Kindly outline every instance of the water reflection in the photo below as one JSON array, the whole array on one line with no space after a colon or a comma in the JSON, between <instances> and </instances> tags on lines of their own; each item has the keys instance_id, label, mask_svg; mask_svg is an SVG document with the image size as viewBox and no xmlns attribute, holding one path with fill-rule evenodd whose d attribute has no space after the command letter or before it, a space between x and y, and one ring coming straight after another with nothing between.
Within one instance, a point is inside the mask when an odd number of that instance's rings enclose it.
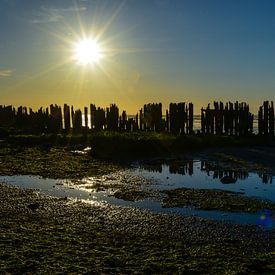
<instances>
[{"instance_id":1,"label":"water reflection","mask_svg":"<svg viewBox=\"0 0 275 275\"><path fill-rule=\"evenodd\" d=\"M230 183L234 183L238 180L247 180L250 174L245 170L240 170L219 166L208 161L199 161L200 165L200 171L205 173L206 175L215 179L219 179L221 183L226 184ZM169 170L169 174L187 175L192 176L194 175L194 163L197 162L192 160L190 161L179 161L177 160L175 161L158 160L153 162L144 162L140 164L141 168L150 172L157 173L164 173L164 167L167 166ZM271 174L260 172L257 173L263 184L272 184L273 178Z\"/></svg>"},{"instance_id":2,"label":"water reflection","mask_svg":"<svg viewBox=\"0 0 275 275\"><path fill-rule=\"evenodd\" d=\"M147 210L158 213L175 214L187 216L197 216L208 219L230 222L241 224L249 224L260 225L264 227L272 228L271 217L271 213L266 211L262 213L242 213L228 212L216 210L201 210L190 207L185 207L163 208L160 202L147 198L141 201L128 201L109 196L108 192L95 192L91 194L86 190L79 189L74 183L66 180L59 180L43 178L38 176L32 176L20 175L18 176L0 176L0 181L23 188L28 188L35 189L44 194L61 198L68 198L74 201L82 201L97 206L105 207L109 204L121 206L132 207Z\"/></svg>"},{"instance_id":3,"label":"water reflection","mask_svg":"<svg viewBox=\"0 0 275 275\"><path fill-rule=\"evenodd\" d=\"M236 179L244 180L248 178L249 174L247 171L236 170L228 169L223 168L212 164L212 163L205 161L201 161L201 171L205 171L206 172L208 176L210 176L210 172L213 172L213 179L219 178L220 180L225 177L229 177L238 180Z\"/></svg>"},{"instance_id":4,"label":"water reflection","mask_svg":"<svg viewBox=\"0 0 275 275\"><path fill-rule=\"evenodd\" d=\"M155 172L162 173L163 171L163 165L167 165L169 168L169 173L173 174L188 175L193 175L193 161L187 161L182 163L180 162L170 162L172 163L165 161L157 161L153 163L145 163L141 164L141 167L146 170L151 172Z\"/></svg>"},{"instance_id":5,"label":"water reflection","mask_svg":"<svg viewBox=\"0 0 275 275\"><path fill-rule=\"evenodd\" d=\"M258 173L259 177L261 178L263 183L267 184L270 183L271 185L272 181L272 175L264 173Z\"/></svg>"}]
</instances>

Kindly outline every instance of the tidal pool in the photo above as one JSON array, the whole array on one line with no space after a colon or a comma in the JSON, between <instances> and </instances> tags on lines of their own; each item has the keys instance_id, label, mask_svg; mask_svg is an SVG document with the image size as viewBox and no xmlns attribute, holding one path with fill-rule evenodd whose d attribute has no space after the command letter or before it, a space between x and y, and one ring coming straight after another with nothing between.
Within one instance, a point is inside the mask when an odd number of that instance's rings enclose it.
<instances>
[{"instance_id":1,"label":"tidal pool","mask_svg":"<svg viewBox=\"0 0 275 275\"><path fill-rule=\"evenodd\" d=\"M259 173L235 170L229 167L227 168L223 168L214 163L215 164L203 161L196 160L192 161L187 161L168 164L158 163L136 164L134 169L130 171L138 176L141 176L155 180L158 183L149 187L161 190L168 190L180 188L209 189L217 189L242 193L247 196L268 200L275 202L275 184L273 175L266 173ZM235 182L226 184L222 183L222 178L227 176L235 180Z\"/></svg>"},{"instance_id":2,"label":"tidal pool","mask_svg":"<svg viewBox=\"0 0 275 275\"><path fill-rule=\"evenodd\" d=\"M110 195L114 192L112 188L103 189L102 191L89 188L95 184L106 183L115 188L115 184L128 184L121 181L121 174L125 178L135 176L142 178L149 179L149 183L140 182L140 188L144 190L169 190L178 188L219 189L237 192L241 192L246 196L251 196L275 202L275 187L273 181L273 175L235 171L228 169L222 169L215 165L200 161L190 161L170 164L136 164L131 168L118 173L114 173L106 176L85 178L76 182L68 180L58 180L26 175L8 176L0 176L0 182L4 182L18 187L35 189L44 194L62 198L66 197L71 199L78 200L94 204L110 204L130 207L134 207L159 213L171 213L188 216L197 216L208 219L231 222L241 224L268 225L270 229L273 225L275 216L273 212L268 212L264 209L256 213L231 212L211 210L199 210L192 207L185 207L163 208L160 201L154 198L149 198L139 201L128 201L116 198ZM225 176L229 176L237 180L231 184L224 184L220 181Z\"/></svg>"}]
</instances>

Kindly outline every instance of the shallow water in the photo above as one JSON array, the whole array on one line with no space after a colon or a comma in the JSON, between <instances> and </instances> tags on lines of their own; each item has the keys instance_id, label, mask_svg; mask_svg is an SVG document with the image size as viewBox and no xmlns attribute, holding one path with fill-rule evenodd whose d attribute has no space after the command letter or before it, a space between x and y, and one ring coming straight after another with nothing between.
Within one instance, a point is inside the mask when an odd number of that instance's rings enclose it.
<instances>
[{"instance_id":1,"label":"shallow water","mask_svg":"<svg viewBox=\"0 0 275 275\"><path fill-rule=\"evenodd\" d=\"M40 192L47 195L61 198L65 198L65 197L77 200L81 200L88 203L95 204L102 204L109 203L115 205L139 208L141 209L159 213L172 213L187 216L197 216L213 220L228 221L240 224L258 224L259 217L261 216L261 212L254 214L231 213L230 212L198 210L188 207L163 208L159 202L150 199L146 199L142 201L127 201L109 196L109 192L96 192L90 193L88 189L80 188L69 181L63 180L57 180L39 177L37 176L29 176L22 175L18 176L0 176L0 181L22 188L26 188L35 189Z\"/></svg>"},{"instance_id":2,"label":"shallow water","mask_svg":"<svg viewBox=\"0 0 275 275\"><path fill-rule=\"evenodd\" d=\"M231 168L222 168L214 164L197 160L191 161L168 164L156 164L152 163L140 165L137 164L135 168L131 172L138 176L141 176L152 179L157 181L157 185L149 187L161 190L169 190L179 188L210 189L217 189L236 192L240 192L247 196L268 200L275 202L275 184L273 175L260 173L241 171L237 171ZM222 184L221 179L225 176L229 176L236 180L236 183L226 184Z\"/></svg>"},{"instance_id":3,"label":"shallow water","mask_svg":"<svg viewBox=\"0 0 275 275\"><path fill-rule=\"evenodd\" d=\"M273 176L254 173L238 172L230 170L224 170L200 161L189 161L175 164L141 165L137 165L133 168L122 172L126 176L135 176L148 178L153 180L151 184L142 184L141 188L146 189L165 190L179 188L218 189L241 192L248 196L253 196L268 200L275 201L275 190L273 180ZM121 179L119 175L115 173L108 176L104 176L100 178L87 178L77 182L77 184L68 180L61 180L47 179L37 176L25 176L21 175L15 176L0 176L0 181L23 188L27 188L36 189L44 194L57 197L65 197L77 200L82 200L94 204L103 204L107 203L115 205L134 207L159 213L173 213L188 216L197 216L209 219L223 221L227 221L239 224L260 224L265 226L267 224L270 229L274 223L274 213L268 213L264 210L254 214L246 213L235 213L222 211L208 210L198 210L188 207L162 208L160 201L149 198L142 201L127 201L110 196L112 189L108 191L91 191L94 189L88 187L95 182L107 182L111 185L115 183L119 183ZM229 174L237 179L236 183L232 184L222 184L220 180L223 176Z\"/></svg>"}]
</instances>

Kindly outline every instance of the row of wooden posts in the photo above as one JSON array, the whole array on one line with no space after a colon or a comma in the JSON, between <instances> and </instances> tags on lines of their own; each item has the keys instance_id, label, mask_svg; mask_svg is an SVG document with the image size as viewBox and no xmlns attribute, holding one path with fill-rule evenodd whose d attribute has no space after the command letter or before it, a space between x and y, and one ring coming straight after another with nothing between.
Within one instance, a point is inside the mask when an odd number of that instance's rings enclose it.
<instances>
[{"instance_id":1,"label":"row of wooden posts","mask_svg":"<svg viewBox=\"0 0 275 275\"><path fill-rule=\"evenodd\" d=\"M75 110L74 107L64 104L63 109L57 105L50 105L50 107L45 109L41 108L35 112L30 108L20 106L17 110L12 106L0 106L0 127L6 127L28 132L44 133L73 132L110 130L108 131L145 131L168 132L176 134L194 134L194 107L192 103L182 103L170 103L169 108L163 117L162 107L162 103L145 104L141 110L134 116L128 116L125 110L119 115L119 108L114 103L105 109L98 107L91 103L89 107L84 107L84 113L79 109ZM213 107L209 104L206 108L201 108L201 128L198 132L204 134L219 135L242 136L247 136L253 134L253 125L254 115L250 113L248 104L236 102L232 103L214 102ZM273 102L266 101L259 107L258 118L258 134L263 135L274 135L274 109Z\"/></svg>"}]
</instances>

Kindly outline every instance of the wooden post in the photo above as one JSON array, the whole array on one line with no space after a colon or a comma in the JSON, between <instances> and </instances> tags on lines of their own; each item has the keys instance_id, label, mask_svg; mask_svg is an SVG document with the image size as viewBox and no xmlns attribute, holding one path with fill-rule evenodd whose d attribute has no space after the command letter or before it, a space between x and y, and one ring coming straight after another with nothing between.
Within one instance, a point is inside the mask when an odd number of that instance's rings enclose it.
<instances>
[{"instance_id":1,"label":"wooden post","mask_svg":"<svg viewBox=\"0 0 275 275\"><path fill-rule=\"evenodd\" d=\"M265 125L263 125L264 131L264 135L267 136L268 134L268 116L269 118L268 113L268 101L265 101L263 106L264 110L264 120L263 124Z\"/></svg>"},{"instance_id":2,"label":"wooden post","mask_svg":"<svg viewBox=\"0 0 275 275\"><path fill-rule=\"evenodd\" d=\"M274 107L273 102L272 100L271 105L269 109L269 135L274 136Z\"/></svg>"},{"instance_id":3,"label":"wooden post","mask_svg":"<svg viewBox=\"0 0 275 275\"><path fill-rule=\"evenodd\" d=\"M84 107L84 124L86 129L88 129L88 107Z\"/></svg>"},{"instance_id":4,"label":"wooden post","mask_svg":"<svg viewBox=\"0 0 275 275\"><path fill-rule=\"evenodd\" d=\"M205 133L205 112L203 108L201 108L201 130L204 135Z\"/></svg>"},{"instance_id":5,"label":"wooden post","mask_svg":"<svg viewBox=\"0 0 275 275\"><path fill-rule=\"evenodd\" d=\"M191 134L193 133L193 125L194 115L194 111L193 104L191 103L189 103L189 126L188 133Z\"/></svg>"}]
</instances>

